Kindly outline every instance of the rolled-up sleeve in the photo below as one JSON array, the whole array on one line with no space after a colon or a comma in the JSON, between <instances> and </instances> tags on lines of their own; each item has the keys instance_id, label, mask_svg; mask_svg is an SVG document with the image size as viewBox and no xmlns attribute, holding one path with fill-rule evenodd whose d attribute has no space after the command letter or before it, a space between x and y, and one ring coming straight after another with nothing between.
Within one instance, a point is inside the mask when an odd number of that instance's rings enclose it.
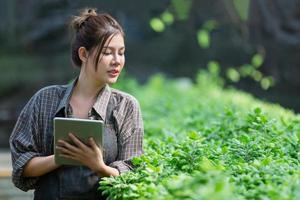
<instances>
[{"instance_id":1,"label":"rolled-up sleeve","mask_svg":"<svg viewBox=\"0 0 300 200\"><path fill-rule=\"evenodd\" d=\"M139 156L143 154L143 138L144 132L142 116L140 107L138 102L134 97L125 104L123 112L125 113L124 115L120 114L119 124L118 145L118 160L110 164L110 166L116 168L121 174L128 171L134 169L131 161L133 157Z\"/></svg>"},{"instance_id":2,"label":"rolled-up sleeve","mask_svg":"<svg viewBox=\"0 0 300 200\"><path fill-rule=\"evenodd\" d=\"M28 178L22 176L24 168L28 161L34 157L39 156L38 148L37 144L38 136L38 122L37 118L38 112L38 102L37 97L35 94L25 106L21 112L10 138L9 143L10 141L11 154L13 171L12 172L12 180L16 187L24 191L28 191L30 189L34 189L36 183L39 178Z\"/></svg>"}]
</instances>

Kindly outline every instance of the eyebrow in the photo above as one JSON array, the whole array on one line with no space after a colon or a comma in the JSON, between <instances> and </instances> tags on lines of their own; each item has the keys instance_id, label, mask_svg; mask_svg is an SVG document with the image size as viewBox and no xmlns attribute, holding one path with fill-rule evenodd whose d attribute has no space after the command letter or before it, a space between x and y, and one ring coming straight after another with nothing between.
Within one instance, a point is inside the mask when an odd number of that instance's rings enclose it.
<instances>
[{"instance_id":1,"label":"eyebrow","mask_svg":"<svg viewBox=\"0 0 300 200\"><path fill-rule=\"evenodd\" d=\"M103 49L116 49L114 47L110 46L104 46ZM119 49L122 50L126 48L124 46Z\"/></svg>"}]
</instances>

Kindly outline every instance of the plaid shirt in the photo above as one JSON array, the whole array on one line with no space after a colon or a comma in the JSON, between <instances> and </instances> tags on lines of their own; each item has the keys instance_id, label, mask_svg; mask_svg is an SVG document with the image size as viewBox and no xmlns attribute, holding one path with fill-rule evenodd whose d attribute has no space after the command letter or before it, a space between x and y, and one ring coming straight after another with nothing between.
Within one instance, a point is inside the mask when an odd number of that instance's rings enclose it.
<instances>
[{"instance_id":1,"label":"plaid shirt","mask_svg":"<svg viewBox=\"0 0 300 200\"><path fill-rule=\"evenodd\" d=\"M68 85L56 85L43 88L34 95L25 106L21 112L10 138L10 144L13 168L12 179L15 186L25 191L35 188L36 184L40 177L22 177L24 167L28 161L34 157L53 155L53 121L54 117L59 116L72 117L72 108L70 107L69 100L76 82L76 81ZM107 117L113 119L115 125L113 129L117 137L117 158L108 165L115 168L121 173L128 171L132 169L132 165L130 161L133 157L141 155L143 152L142 142L143 144L143 134L144 134L142 117L138 101L132 96L128 94L112 88L106 85L100 92L95 103L89 113L89 118L102 120L106 122ZM111 116L106 116L107 106L112 106Z\"/></svg>"}]
</instances>

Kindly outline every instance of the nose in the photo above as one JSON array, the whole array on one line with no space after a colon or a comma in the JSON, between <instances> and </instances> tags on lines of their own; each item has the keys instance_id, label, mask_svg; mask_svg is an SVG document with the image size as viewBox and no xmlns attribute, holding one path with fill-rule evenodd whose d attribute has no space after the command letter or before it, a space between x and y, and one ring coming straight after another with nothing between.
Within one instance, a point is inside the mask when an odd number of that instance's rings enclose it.
<instances>
[{"instance_id":1,"label":"nose","mask_svg":"<svg viewBox=\"0 0 300 200\"><path fill-rule=\"evenodd\" d=\"M113 57L113 64L115 65L119 65L121 61L121 56L117 53L115 53Z\"/></svg>"}]
</instances>

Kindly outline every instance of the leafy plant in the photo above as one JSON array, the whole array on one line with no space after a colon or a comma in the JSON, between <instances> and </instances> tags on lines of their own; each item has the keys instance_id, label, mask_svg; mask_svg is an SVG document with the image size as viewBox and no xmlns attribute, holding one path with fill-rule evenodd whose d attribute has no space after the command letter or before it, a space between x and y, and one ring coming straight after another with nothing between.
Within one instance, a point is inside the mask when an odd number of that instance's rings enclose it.
<instances>
[{"instance_id":1,"label":"leafy plant","mask_svg":"<svg viewBox=\"0 0 300 200\"><path fill-rule=\"evenodd\" d=\"M223 89L218 76L218 66L213 62L210 66L210 72L202 71L198 74L197 83L187 83L180 80L168 80L162 75L153 76L145 86L133 84L129 87L118 85L118 87L128 88L139 100L141 104L145 123L145 154L140 157L134 158L133 162L136 166L135 170L121 176L104 178L100 183L100 189L108 195L108 199L286 199L290 200L299 198L300 178L300 118L291 112L284 109L279 106L269 104L258 100L245 93L232 89Z\"/></svg>"}]
</instances>

